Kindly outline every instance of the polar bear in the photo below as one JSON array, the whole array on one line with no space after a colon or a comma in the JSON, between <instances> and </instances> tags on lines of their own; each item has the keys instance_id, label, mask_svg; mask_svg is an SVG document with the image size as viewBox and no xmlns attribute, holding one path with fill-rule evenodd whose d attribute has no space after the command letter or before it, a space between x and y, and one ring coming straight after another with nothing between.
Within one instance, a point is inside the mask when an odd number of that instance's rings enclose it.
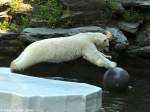
<instances>
[{"instance_id":1,"label":"polar bear","mask_svg":"<svg viewBox=\"0 0 150 112\"><path fill-rule=\"evenodd\" d=\"M102 67L109 68L116 67L116 63L111 61L108 59L106 58L110 57L98 51L98 49L102 49L109 46L109 41L111 40L112 36L113 35L109 32L106 33L106 35L102 33L96 32L87 32L85 33L80 33L72 36L47 39L37 41L26 47L24 51L14 60L11 62L10 67L12 71L15 70L22 70L27 68L35 64L42 62L47 62L58 63L72 60L77 58L82 57L92 63L98 66L98 67Z\"/></svg>"}]
</instances>

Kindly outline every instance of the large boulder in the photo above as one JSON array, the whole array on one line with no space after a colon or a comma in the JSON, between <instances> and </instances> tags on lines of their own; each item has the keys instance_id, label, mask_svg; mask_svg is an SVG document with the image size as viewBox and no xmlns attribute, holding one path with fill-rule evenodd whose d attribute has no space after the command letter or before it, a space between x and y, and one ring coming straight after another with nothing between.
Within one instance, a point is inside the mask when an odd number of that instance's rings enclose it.
<instances>
[{"instance_id":1,"label":"large boulder","mask_svg":"<svg viewBox=\"0 0 150 112\"><path fill-rule=\"evenodd\" d=\"M13 0L0 0L0 6L6 5L7 4L11 2Z\"/></svg>"},{"instance_id":2,"label":"large boulder","mask_svg":"<svg viewBox=\"0 0 150 112\"><path fill-rule=\"evenodd\" d=\"M125 22L123 21L118 23L118 27L122 30L129 33L133 34L137 33L138 30L140 25L142 22L141 21L137 22Z\"/></svg>"},{"instance_id":3,"label":"large boulder","mask_svg":"<svg viewBox=\"0 0 150 112\"><path fill-rule=\"evenodd\" d=\"M146 46L142 47L136 47L132 48L132 47L128 49L126 53L127 53L128 56L133 57L141 57L150 58L150 46Z\"/></svg>"},{"instance_id":4,"label":"large boulder","mask_svg":"<svg viewBox=\"0 0 150 112\"><path fill-rule=\"evenodd\" d=\"M44 27L48 26L48 20L42 19L31 19L29 25L30 23L30 27Z\"/></svg>"},{"instance_id":5,"label":"large boulder","mask_svg":"<svg viewBox=\"0 0 150 112\"><path fill-rule=\"evenodd\" d=\"M57 28L53 29L49 28L28 28L24 29L24 30L21 34L20 38L27 42L31 43L32 42L43 39L50 38L61 37L74 35L83 32L81 33L88 32L104 32L104 29L100 28L102 27L92 26L85 26L85 27L69 28Z\"/></svg>"},{"instance_id":6,"label":"large boulder","mask_svg":"<svg viewBox=\"0 0 150 112\"><path fill-rule=\"evenodd\" d=\"M135 7L145 9L150 9L150 1L148 0L121 0L122 3L124 7Z\"/></svg>"},{"instance_id":7,"label":"large boulder","mask_svg":"<svg viewBox=\"0 0 150 112\"><path fill-rule=\"evenodd\" d=\"M68 8L72 11L83 11L81 10L88 12L88 11L92 11L96 10L96 11L103 8L104 6L103 5L105 4L105 0L60 0L60 1L64 8Z\"/></svg>"},{"instance_id":8,"label":"large boulder","mask_svg":"<svg viewBox=\"0 0 150 112\"><path fill-rule=\"evenodd\" d=\"M122 5L121 1L119 0L106 0L107 6L111 9L109 10L113 13L111 14L118 16L124 13L125 11L125 9Z\"/></svg>"},{"instance_id":9,"label":"large boulder","mask_svg":"<svg viewBox=\"0 0 150 112\"><path fill-rule=\"evenodd\" d=\"M107 31L108 31L112 32L114 40L113 42L115 50L120 51L126 49L127 45L128 45L128 41L125 35L117 28L111 27L104 29L100 27L94 26L85 26L85 27L69 28L67 29L66 27L65 29L63 28L49 29L51 28L29 28L23 29L25 30L21 33L20 38L26 42L31 43L35 41L48 38L52 38L59 37L75 35L75 34L87 32L99 32L103 33Z\"/></svg>"},{"instance_id":10,"label":"large boulder","mask_svg":"<svg viewBox=\"0 0 150 112\"><path fill-rule=\"evenodd\" d=\"M88 24L105 23L106 23L111 20L112 16L117 17L124 13L125 10L120 1L115 1L97 0L60 0L60 2L62 5L63 9L62 13L61 22L62 22L64 26L64 24L74 25L81 24L79 25Z\"/></svg>"},{"instance_id":11,"label":"large boulder","mask_svg":"<svg viewBox=\"0 0 150 112\"><path fill-rule=\"evenodd\" d=\"M105 7L106 9L106 4L105 0L60 0L61 5L62 3L63 11L61 19L61 23L69 25L68 24L74 25L79 24L85 24L96 23L98 21L102 20L102 17L104 22L107 19L103 19L108 17L107 16L106 12L105 14L104 12Z\"/></svg>"},{"instance_id":12,"label":"large boulder","mask_svg":"<svg viewBox=\"0 0 150 112\"><path fill-rule=\"evenodd\" d=\"M19 37L19 33L9 32L2 32L4 33L0 33L0 52L1 52L0 56L4 55L7 56L16 56L17 55L21 52L24 47L24 43L23 42L19 40L18 35Z\"/></svg>"},{"instance_id":13,"label":"large boulder","mask_svg":"<svg viewBox=\"0 0 150 112\"><path fill-rule=\"evenodd\" d=\"M150 57L150 24L146 23L148 24L144 25L144 26L141 30L137 35L136 41L134 42L136 42L135 47L130 47L127 51L127 53L128 55L134 57L132 56L136 57L134 56Z\"/></svg>"},{"instance_id":14,"label":"large boulder","mask_svg":"<svg viewBox=\"0 0 150 112\"><path fill-rule=\"evenodd\" d=\"M136 42L138 46L150 46L150 23L148 23L144 26L143 27L139 33L138 32L137 37Z\"/></svg>"},{"instance_id":15,"label":"large boulder","mask_svg":"<svg viewBox=\"0 0 150 112\"><path fill-rule=\"evenodd\" d=\"M9 10L9 3L13 0L0 0L0 20L6 20L4 19L8 20L12 17L7 14Z\"/></svg>"},{"instance_id":16,"label":"large boulder","mask_svg":"<svg viewBox=\"0 0 150 112\"><path fill-rule=\"evenodd\" d=\"M114 44L114 50L116 51L120 51L118 52L125 50L128 46L129 45L127 37L124 35L122 31L121 31L116 27L110 27L106 28L106 31L108 31L112 32L113 36L113 38L114 38L112 43Z\"/></svg>"}]
</instances>

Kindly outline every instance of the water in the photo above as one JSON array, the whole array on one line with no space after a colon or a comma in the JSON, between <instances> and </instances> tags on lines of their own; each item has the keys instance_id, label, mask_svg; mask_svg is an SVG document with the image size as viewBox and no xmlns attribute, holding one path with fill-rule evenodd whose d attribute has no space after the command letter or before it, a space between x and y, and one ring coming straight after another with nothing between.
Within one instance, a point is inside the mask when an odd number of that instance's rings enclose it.
<instances>
[{"instance_id":1,"label":"water","mask_svg":"<svg viewBox=\"0 0 150 112\"><path fill-rule=\"evenodd\" d=\"M144 63L142 66L136 65L132 66L128 66L124 67L129 72L131 77L130 81L129 88L126 92L122 93L112 93L114 92L108 93L104 93L103 96L103 105L105 109L106 112L149 112L150 110L150 76L150 66L146 65L144 68Z\"/></svg>"},{"instance_id":2,"label":"water","mask_svg":"<svg viewBox=\"0 0 150 112\"><path fill-rule=\"evenodd\" d=\"M149 81L141 80L142 79L138 79L134 78L136 79L132 79L132 83L131 84L133 88L128 90L127 92L123 93L104 93L103 98L103 105L104 107L106 112L149 112L150 108L150 83Z\"/></svg>"},{"instance_id":3,"label":"water","mask_svg":"<svg viewBox=\"0 0 150 112\"><path fill-rule=\"evenodd\" d=\"M137 67L124 66L125 69L129 71L131 78L129 88L127 91L121 93L117 92L110 92L104 91L103 94L103 106L105 110L105 112L149 112L150 110L150 72L149 67L144 67L146 68L141 67L137 68ZM33 67L32 67L24 72L22 73L27 74L32 74L36 76L44 77L48 78L48 76L56 79L67 80L72 81L85 82L96 85L102 87L101 81L103 76L102 74L107 70L97 68L97 67L85 61L81 60L76 60L78 61L66 63L58 65L52 64L41 64L37 66ZM10 62L11 59L8 58L0 60L0 66L8 66Z\"/></svg>"}]
</instances>

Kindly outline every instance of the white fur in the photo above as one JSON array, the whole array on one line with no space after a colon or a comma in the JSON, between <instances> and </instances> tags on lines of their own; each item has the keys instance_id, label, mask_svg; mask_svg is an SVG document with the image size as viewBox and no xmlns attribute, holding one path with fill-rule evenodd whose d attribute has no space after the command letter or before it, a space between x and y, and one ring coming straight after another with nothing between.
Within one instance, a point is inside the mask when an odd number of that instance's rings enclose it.
<instances>
[{"instance_id":1,"label":"white fur","mask_svg":"<svg viewBox=\"0 0 150 112\"><path fill-rule=\"evenodd\" d=\"M21 54L19 57L12 61L11 65L10 66L12 70L21 70L31 66L38 63L43 62L49 62L58 63L75 59L81 57L100 67L111 68L116 66L116 63L111 61L106 58L107 56L97 50L97 48L103 49L104 48L108 46L109 46L109 40L107 36L101 33L81 33L73 36L57 38L47 39L41 40L33 43L27 47L25 49Z\"/></svg>"}]
</instances>

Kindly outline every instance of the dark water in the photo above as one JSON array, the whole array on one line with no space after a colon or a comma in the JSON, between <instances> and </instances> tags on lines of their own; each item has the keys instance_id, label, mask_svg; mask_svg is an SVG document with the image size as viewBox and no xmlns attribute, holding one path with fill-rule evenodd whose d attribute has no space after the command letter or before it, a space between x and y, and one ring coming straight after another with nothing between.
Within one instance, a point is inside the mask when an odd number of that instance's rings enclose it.
<instances>
[{"instance_id":1,"label":"dark water","mask_svg":"<svg viewBox=\"0 0 150 112\"><path fill-rule=\"evenodd\" d=\"M150 110L150 82L148 81L147 81L140 79L134 78L136 79L133 79L131 84L133 88L129 90L125 93L104 93L103 96L103 105L106 111L107 112L149 112Z\"/></svg>"},{"instance_id":2,"label":"dark water","mask_svg":"<svg viewBox=\"0 0 150 112\"><path fill-rule=\"evenodd\" d=\"M129 72L131 77L130 82L129 89L126 91L121 93L117 92L108 92L104 90L103 95L103 107L105 110L105 112L150 112L150 67L148 66L144 67L128 66L124 66L125 69ZM103 77L103 75L106 70L104 69L100 69L93 65L82 60L78 60L76 61L57 65L53 64L41 64L31 68L21 73L26 74L37 76L49 78L47 77L56 77L65 80L73 81L84 82L96 85L102 87L101 81ZM0 66L8 66L9 64L11 59L7 58L9 59L1 60L0 61Z\"/></svg>"}]
</instances>

